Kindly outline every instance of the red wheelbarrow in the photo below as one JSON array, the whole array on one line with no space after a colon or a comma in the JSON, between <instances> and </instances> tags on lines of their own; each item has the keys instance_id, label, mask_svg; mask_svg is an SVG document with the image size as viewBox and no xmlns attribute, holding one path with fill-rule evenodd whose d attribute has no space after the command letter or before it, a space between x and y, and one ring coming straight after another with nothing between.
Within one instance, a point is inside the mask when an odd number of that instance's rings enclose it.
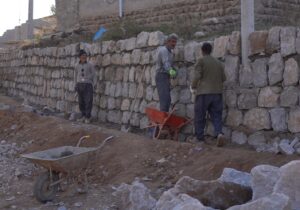
<instances>
[{"instance_id":1,"label":"red wheelbarrow","mask_svg":"<svg viewBox=\"0 0 300 210\"><path fill-rule=\"evenodd\" d=\"M145 110L147 116L149 120L149 125L147 128L155 127L155 132L153 132L153 136L151 136L155 139L159 139L163 134L166 134L171 137L171 139L178 141L178 135L181 128L191 122L193 120L184 117L178 116L173 114L176 109L173 108L171 112L166 112L160 111L154 108L147 107Z\"/></svg>"}]
</instances>

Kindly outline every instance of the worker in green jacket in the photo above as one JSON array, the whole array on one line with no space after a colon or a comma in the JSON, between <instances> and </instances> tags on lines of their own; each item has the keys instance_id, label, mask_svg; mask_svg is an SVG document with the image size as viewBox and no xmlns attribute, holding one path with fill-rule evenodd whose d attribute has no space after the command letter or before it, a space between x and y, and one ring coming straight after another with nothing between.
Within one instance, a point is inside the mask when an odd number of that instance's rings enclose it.
<instances>
[{"instance_id":1,"label":"worker in green jacket","mask_svg":"<svg viewBox=\"0 0 300 210\"><path fill-rule=\"evenodd\" d=\"M226 79L224 71L224 67L222 63L215 58L211 56L212 48L211 44L207 43L204 43L201 49L203 54L203 58L202 58L196 63L194 71L194 76L192 80L191 88L191 92L195 95L194 112L194 124L195 128L196 138L198 142L204 142L204 130L206 122L206 112L208 112L213 123L217 140L217 146L223 146L225 142L224 134L222 132L222 120L223 102L222 97L223 87L223 83Z\"/></svg>"}]
</instances>

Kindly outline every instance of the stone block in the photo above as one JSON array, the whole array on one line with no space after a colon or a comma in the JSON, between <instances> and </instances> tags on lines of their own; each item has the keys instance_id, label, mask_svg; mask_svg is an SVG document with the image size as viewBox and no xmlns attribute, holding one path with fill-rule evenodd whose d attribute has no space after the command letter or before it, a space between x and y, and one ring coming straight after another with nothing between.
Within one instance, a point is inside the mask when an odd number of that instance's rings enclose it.
<instances>
[{"instance_id":1,"label":"stone block","mask_svg":"<svg viewBox=\"0 0 300 210\"><path fill-rule=\"evenodd\" d=\"M124 111L128 111L130 107L130 100L128 99L123 99L121 106L121 110Z\"/></svg>"},{"instance_id":2,"label":"stone block","mask_svg":"<svg viewBox=\"0 0 300 210\"><path fill-rule=\"evenodd\" d=\"M229 37L229 42L227 46L227 48L228 52L232 55L238 55L236 56L240 55L241 51L241 33L238 31L233 31L231 35Z\"/></svg>"},{"instance_id":3,"label":"stone block","mask_svg":"<svg viewBox=\"0 0 300 210\"><path fill-rule=\"evenodd\" d=\"M138 34L136 42L136 47L139 48L147 47L149 38L149 32L142 32Z\"/></svg>"},{"instance_id":4,"label":"stone block","mask_svg":"<svg viewBox=\"0 0 300 210\"><path fill-rule=\"evenodd\" d=\"M194 104L187 104L186 109L186 116L192 119L193 117L194 119Z\"/></svg>"},{"instance_id":5,"label":"stone block","mask_svg":"<svg viewBox=\"0 0 300 210\"><path fill-rule=\"evenodd\" d=\"M245 133L238 131L234 131L232 132L232 136L231 138L232 142L237 144L242 145L247 143L247 135Z\"/></svg>"},{"instance_id":6,"label":"stone block","mask_svg":"<svg viewBox=\"0 0 300 210\"><path fill-rule=\"evenodd\" d=\"M142 100L139 106L140 106L139 109L140 114L141 113L145 113L145 109L148 105L146 101L144 100Z\"/></svg>"},{"instance_id":7,"label":"stone block","mask_svg":"<svg viewBox=\"0 0 300 210\"><path fill-rule=\"evenodd\" d=\"M107 117L107 121L113 123L119 124L121 120L122 116L122 112L120 111L112 110L108 112Z\"/></svg>"},{"instance_id":8,"label":"stone block","mask_svg":"<svg viewBox=\"0 0 300 210\"><path fill-rule=\"evenodd\" d=\"M165 39L165 35L161 32L159 31L155 31L157 32L151 32L149 35L148 46L158 46L164 44Z\"/></svg>"},{"instance_id":9,"label":"stone block","mask_svg":"<svg viewBox=\"0 0 300 210\"><path fill-rule=\"evenodd\" d=\"M184 45L184 60L188 62L195 63L196 61L196 50L200 50L198 46L201 45L201 44L195 41L191 41Z\"/></svg>"},{"instance_id":10,"label":"stone block","mask_svg":"<svg viewBox=\"0 0 300 210\"><path fill-rule=\"evenodd\" d=\"M250 65L244 66L241 65L240 67L239 74L239 78L240 86L243 87L252 87L253 85L253 73L252 69Z\"/></svg>"},{"instance_id":11,"label":"stone block","mask_svg":"<svg viewBox=\"0 0 300 210\"><path fill-rule=\"evenodd\" d=\"M295 109L291 109L289 113L288 124L288 130L293 133L299 133L300 131L300 123L299 125L300 119L300 108L293 108Z\"/></svg>"},{"instance_id":12,"label":"stone block","mask_svg":"<svg viewBox=\"0 0 300 210\"><path fill-rule=\"evenodd\" d=\"M299 94L299 89L297 87L291 86L284 88L284 89L280 96L280 106L285 107L293 107L297 105L298 104Z\"/></svg>"},{"instance_id":13,"label":"stone block","mask_svg":"<svg viewBox=\"0 0 300 210\"><path fill-rule=\"evenodd\" d=\"M106 54L103 56L102 65L103 67L107 66L111 64L111 58L110 54Z\"/></svg>"},{"instance_id":14,"label":"stone block","mask_svg":"<svg viewBox=\"0 0 300 210\"><path fill-rule=\"evenodd\" d=\"M225 65L224 69L226 77L226 83L230 85L230 84L234 84L233 85L237 83L238 77L239 68L240 64L240 60L238 56L234 56L228 55L226 56L225 57Z\"/></svg>"},{"instance_id":15,"label":"stone block","mask_svg":"<svg viewBox=\"0 0 300 210\"><path fill-rule=\"evenodd\" d=\"M179 102L182 103L186 104L190 102L191 102L191 93L189 89L187 87L186 89L182 89L180 92L179 97Z\"/></svg>"},{"instance_id":16,"label":"stone block","mask_svg":"<svg viewBox=\"0 0 300 210\"><path fill-rule=\"evenodd\" d=\"M125 53L122 58L122 65L130 65L131 63L131 54L129 53Z\"/></svg>"},{"instance_id":17,"label":"stone block","mask_svg":"<svg viewBox=\"0 0 300 210\"><path fill-rule=\"evenodd\" d=\"M213 47L214 46L213 50L212 55L217 58L224 58L227 52L227 49L229 42L230 37L228 36L223 36L216 38L214 41Z\"/></svg>"},{"instance_id":18,"label":"stone block","mask_svg":"<svg viewBox=\"0 0 300 210\"><path fill-rule=\"evenodd\" d=\"M257 132L253 134L251 134L248 138L248 144L253 146L257 146L264 145L268 142L267 141L265 137L263 132Z\"/></svg>"},{"instance_id":19,"label":"stone block","mask_svg":"<svg viewBox=\"0 0 300 210\"><path fill-rule=\"evenodd\" d=\"M254 167L251 171L252 181L252 185L253 193L252 200L256 200L263 197L271 195L273 193L273 189L280 175L278 166L276 167L268 165L261 165Z\"/></svg>"},{"instance_id":20,"label":"stone block","mask_svg":"<svg viewBox=\"0 0 300 210\"><path fill-rule=\"evenodd\" d=\"M297 29L296 45L296 51L299 55L300 53L300 28Z\"/></svg>"},{"instance_id":21,"label":"stone block","mask_svg":"<svg viewBox=\"0 0 300 210\"><path fill-rule=\"evenodd\" d=\"M296 43L296 28L294 27L282 27L280 33L281 49L281 53L283 57L290 56L288 55L295 54L296 52L296 47L295 49Z\"/></svg>"},{"instance_id":22,"label":"stone block","mask_svg":"<svg viewBox=\"0 0 300 210\"><path fill-rule=\"evenodd\" d=\"M142 53L141 57L141 61L139 62L143 65L151 63L150 62L150 56L151 56L150 52L145 52L143 53Z\"/></svg>"},{"instance_id":23,"label":"stone block","mask_svg":"<svg viewBox=\"0 0 300 210\"><path fill-rule=\"evenodd\" d=\"M114 52L116 48L116 43L113 41L106 41L102 42L102 54L105 54Z\"/></svg>"},{"instance_id":24,"label":"stone block","mask_svg":"<svg viewBox=\"0 0 300 210\"><path fill-rule=\"evenodd\" d=\"M277 83L281 82L283 79L284 62L282 57L280 53L276 53L271 56L271 57L268 64L269 68L268 74L269 82L270 85L274 85Z\"/></svg>"},{"instance_id":25,"label":"stone block","mask_svg":"<svg viewBox=\"0 0 300 210\"><path fill-rule=\"evenodd\" d=\"M269 111L270 113L272 125L273 130L276 131L281 132L285 132L287 129L287 114L285 109L283 108L275 108Z\"/></svg>"},{"instance_id":26,"label":"stone block","mask_svg":"<svg viewBox=\"0 0 300 210\"><path fill-rule=\"evenodd\" d=\"M267 40L266 49L266 50L268 54L272 54L276 52L279 52L280 48L280 34L281 28L279 27L272 27L269 31Z\"/></svg>"},{"instance_id":27,"label":"stone block","mask_svg":"<svg viewBox=\"0 0 300 210\"><path fill-rule=\"evenodd\" d=\"M137 49L133 50L133 51L131 55L131 60L133 64L139 64L141 60L142 51L140 49Z\"/></svg>"},{"instance_id":28,"label":"stone block","mask_svg":"<svg viewBox=\"0 0 300 210\"><path fill-rule=\"evenodd\" d=\"M230 108L235 108L237 105L237 93L233 90L225 90L225 102L227 107Z\"/></svg>"},{"instance_id":29,"label":"stone block","mask_svg":"<svg viewBox=\"0 0 300 210\"><path fill-rule=\"evenodd\" d=\"M111 64L116 65L122 65L122 58L121 54L113 54L111 57Z\"/></svg>"},{"instance_id":30,"label":"stone block","mask_svg":"<svg viewBox=\"0 0 300 210\"><path fill-rule=\"evenodd\" d=\"M109 96L115 97L113 96L115 96L116 88L116 84L112 83L111 82L109 89Z\"/></svg>"},{"instance_id":31,"label":"stone block","mask_svg":"<svg viewBox=\"0 0 300 210\"><path fill-rule=\"evenodd\" d=\"M128 98L129 92L129 84L125 82L122 84L122 96L126 98L127 96Z\"/></svg>"},{"instance_id":32,"label":"stone block","mask_svg":"<svg viewBox=\"0 0 300 210\"><path fill-rule=\"evenodd\" d=\"M151 67L149 66L147 66L145 70L144 76L146 84L148 85L151 84Z\"/></svg>"},{"instance_id":33,"label":"stone block","mask_svg":"<svg viewBox=\"0 0 300 210\"><path fill-rule=\"evenodd\" d=\"M135 98L136 93L137 89L137 87L135 83L130 83L129 86L129 98Z\"/></svg>"},{"instance_id":34,"label":"stone block","mask_svg":"<svg viewBox=\"0 0 300 210\"><path fill-rule=\"evenodd\" d=\"M239 110L240 109L251 109L257 107L257 100L258 94L256 90L244 90L246 91L242 91L242 92L238 97L238 102L237 102Z\"/></svg>"},{"instance_id":35,"label":"stone block","mask_svg":"<svg viewBox=\"0 0 300 210\"><path fill-rule=\"evenodd\" d=\"M243 115L241 111L232 109L229 109L228 113L226 117L226 125L232 127L237 127L242 124L243 120Z\"/></svg>"},{"instance_id":36,"label":"stone block","mask_svg":"<svg viewBox=\"0 0 300 210\"><path fill-rule=\"evenodd\" d=\"M122 95L122 84L123 83L119 82L116 84L115 97L121 97Z\"/></svg>"},{"instance_id":37,"label":"stone block","mask_svg":"<svg viewBox=\"0 0 300 210\"><path fill-rule=\"evenodd\" d=\"M107 101L108 101L108 105L107 108L110 110L112 110L116 108L115 98L109 97Z\"/></svg>"},{"instance_id":38,"label":"stone block","mask_svg":"<svg viewBox=\"0 0 300 210\"><path fill-rule=\"evenodd\" d=\"M263 53L263 55L266 51L266 46L268 35L268 31L255 31L249 35L249 53L250 57L252 55L259 54Z\"/></svg>"},{"instance_id":39,"label":"stone block","mask_svg":"<svg viewBox=\"0 0 300 210\"><path fill-rule=\"evenodd\" d=\"M123 82L128 82L129 80L129 76L130 68L128 67L123 68L125 67L122 68L124 72L123 73Z\"/></svg>"},{"instance_id":40,"label":"stone block","mask_svg":"<svg viewBox=\"0 0 300 210\"><path fill-rule=\"evenodd\" d=\"M285 66L283 76L283 83L285 86L296 85L298 84L299 78L299 66L297 62L294 58L290 58L285 62Z\"/></svg>"},{"instance_id":41,"label":"stone block","mask_svg":"<svg viewBox=\"0 0 300 210\"><path fill-rule=\"evenodd\" d=\"M278 100L280 95L281 89L280 87L273 87L267 86L269 87L262 88L260 91L258 98L258 106L261 107L269 107L269 108L278 106Z\"/></svg>"},{"instance_id":42,"label":"stone block","mask_svg":"<svg viewBox=\"0 0 300 210\"><path fill-rule=\"evenodd\" d=\"M243 124L249 128L254 130L258 130L269 129L271 128L270 117L270 116L267 110L265 109L259 108L255 108L246 112L244 116Z\"/></svg>"},{"instance_id":43,"label":"stone block","mask_svg":"<svg viewBox=\"0 0 300 210\"><path fill-rule=\"evenodd\" d=\"M262 59L257 59L251 64L253 73L253 85L256 87L264 87L268 85L267 67L267 64L268 60L264 58L260 58Z\"/></svg>"},{"instance_id":44,"label":"stone block","mask_svg":"<svg viewBox=\"0 0 300 210\"><path fill-rule=\"evenodd\" d=\"M101 122L106 122L107 116L107 111L105 110L99 110L98 115L98 120Z\"/></svg>"},{"instance_id":45,"label":"stone block","mask_svg":"<svg viewBox=\"0 0 300 210\"><path fill-rule=\"evenodd\" d=\"M130 119L130 124L133 126L138 127L141 125L139 124L140 122L141 115L137 113L133 113Z\"/></svg>"},{"instance_id":46,"label":"stone block","mask_svg":"<svg viewBox=\"0 0 300 210\"><path fill-rule=\"evenodd\" d=\"M136 38L134 37L132 38L131 38L124 40L125 42L125 47L126 51L130 51L136 48Z\"/></svg>"},{"instance_id":47,"label":"stone block","mask_svg":"<svg viewBox=\"0 0 300 210\"><path fill-rule=\"evenodd\" d=\"M145 99L148 101L152 101L153 96L154 92L153 88L151 87L153 86L148 86L146 89L146 94Z\"/></svg>"}]
</instances>

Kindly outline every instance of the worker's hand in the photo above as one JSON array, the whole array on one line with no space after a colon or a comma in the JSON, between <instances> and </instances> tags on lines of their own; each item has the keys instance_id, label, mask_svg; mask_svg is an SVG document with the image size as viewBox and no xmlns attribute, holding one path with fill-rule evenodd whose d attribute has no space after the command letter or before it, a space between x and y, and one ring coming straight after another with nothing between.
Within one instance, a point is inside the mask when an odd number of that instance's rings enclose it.
<instances>
[{"instance_id":1,"label":"worker's hand","mask_svg":"<svg viewBox=\"0 0 300 210\"><path fill-rule=\"evenodd\" d=\"M170 78L176 78L177 74L177 72L175 68L170 68L168 73L170 73L168 74L172 77Z\"/></svg>"},{"instance_id":2,"label":"worker's hand","mask_svg":"<svg viewBox=\"0 0 300 210\"><path fill-rule=\"evenodd\" d=\"M196 94L196 89L193 89L190 85L190 91L192 94Z\"/></svg>"}]
</instances>

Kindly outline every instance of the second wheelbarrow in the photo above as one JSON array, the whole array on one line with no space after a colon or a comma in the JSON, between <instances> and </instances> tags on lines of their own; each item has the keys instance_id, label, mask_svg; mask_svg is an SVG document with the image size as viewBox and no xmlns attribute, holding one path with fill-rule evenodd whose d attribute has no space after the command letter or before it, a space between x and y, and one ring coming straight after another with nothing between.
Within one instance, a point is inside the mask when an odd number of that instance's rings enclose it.
<instances>
[{"instance_id":1,"label":"second wheelbarrow","mask_svg":"<svg viewBox=\"0 0 300 210\"><path fill-rule=\"evenodd\" d=\"M53 200L61 182L65 179L63 178L67 176L72 172L75 172L80 169L81 170L87 168L89 165L90 161L96 158L97 152L99 150L103 147L106 142L113 138L113 136L108 137L102 142L100 146L96 147L79 147L81 142L84 138L88 138L90 136L83 136L79 141L76 147L72 146L64 146L22 155L20 156L27 159L34 163L39 165L47 169L47 171L39 176L36 181L34 185L34 195L38 201L44 203Z\"/></svg>"}]
</instances>

